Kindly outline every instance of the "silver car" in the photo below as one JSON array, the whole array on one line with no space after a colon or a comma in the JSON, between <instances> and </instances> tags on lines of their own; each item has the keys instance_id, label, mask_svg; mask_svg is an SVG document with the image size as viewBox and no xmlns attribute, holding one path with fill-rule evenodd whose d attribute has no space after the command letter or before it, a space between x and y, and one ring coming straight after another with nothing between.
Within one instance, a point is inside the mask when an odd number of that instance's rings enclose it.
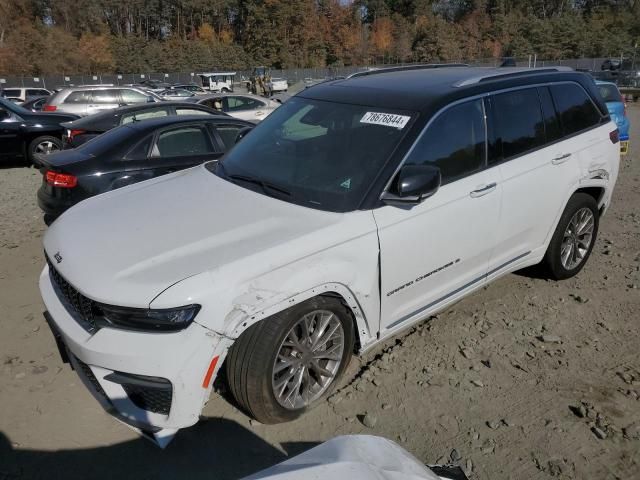
<instances>
[{"instance_id":1,"label":"silver car","mask_svg":"<svg viewBox=\"0 0 640 480\"><path fill-rule=\"evenodd\" d=\"M155 94L143 88L136 87L102 86L85 86L83 87L71 87L65 88L50 97L42 111L70 113L85 116L126 105L145 103L159 102L163 100Z\"/></svg>"},{"instance_id":2,"label":"silver car","mask_svg":"<svg viewBox=\"0 0 640 480\"><path fill-rule=\"evenodd\" d=\"M185 98L184 101L197 103L224 112L233 117L255 123L260 122L282 104L282 103L259 96L251 94L209 94Z\"/></svg>"}]
</instances>

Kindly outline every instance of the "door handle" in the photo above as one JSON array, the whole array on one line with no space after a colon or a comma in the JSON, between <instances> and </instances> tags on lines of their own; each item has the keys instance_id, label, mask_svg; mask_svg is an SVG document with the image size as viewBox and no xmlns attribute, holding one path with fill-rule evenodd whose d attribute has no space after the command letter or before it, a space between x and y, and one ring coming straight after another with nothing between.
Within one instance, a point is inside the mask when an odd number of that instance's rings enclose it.
<instances>
[{"instance_id":1,"label":"door handle","mask_svg":"<svg viewBox=\"0 0 640 480\"><path fill-rule=\"evenodd\" d=\"M260 116L264 115L264 112L260 111L258 111L257 113L256 111L256 116Z\"/></svg>"},{"instance_id":2,"label":"door handle","mask_svg":"<svg viewBox=\"0 0 640 480\"><path fill-rule=\"evenodd\" d=\"M571 153L567 153L558 156L552 159L552 164L555 165L559 165L566 162L572 155Z\"/></svg>"},{"instance_id":3,"label":"door handle","mask_svg":"<svg viewBox=\"0 0 640 480\"><path fill-rule=\"evenodd\" d=\"M470 192L470 196L473 198L477 198L485 195L495 190L497 186L497 183L493 182L493 183L488 184Z\"/></svg>"}]
</instances>

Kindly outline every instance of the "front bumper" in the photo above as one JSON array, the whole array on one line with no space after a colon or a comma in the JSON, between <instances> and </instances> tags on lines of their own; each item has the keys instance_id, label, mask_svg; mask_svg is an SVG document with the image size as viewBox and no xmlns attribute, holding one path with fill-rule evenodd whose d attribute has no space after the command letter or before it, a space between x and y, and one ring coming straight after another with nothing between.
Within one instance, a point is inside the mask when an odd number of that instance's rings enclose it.
<instances>
[{"instance_id":1,"label":"front bumper","mask_svg":"<svg viewBox=\"0 0 640 480\"><path fill-rule=\"evenodd\" d=\"M82 326L77 314L58 292L58 287L52 282L47 265L40 276L40 290L47 309L45 316L53 331L63 355L67 354L71 364L85 385L104 408L118 419L144 434L153 438L159 445L164 446L178 429L195 424L210 393L212 381L222 362L211 368L214 358L221 355L225 346L222 338L208 329L194 322L186 330L170 333L143 333L110 328L103 328L91 334Z\"/></svg>"}]
</instances>

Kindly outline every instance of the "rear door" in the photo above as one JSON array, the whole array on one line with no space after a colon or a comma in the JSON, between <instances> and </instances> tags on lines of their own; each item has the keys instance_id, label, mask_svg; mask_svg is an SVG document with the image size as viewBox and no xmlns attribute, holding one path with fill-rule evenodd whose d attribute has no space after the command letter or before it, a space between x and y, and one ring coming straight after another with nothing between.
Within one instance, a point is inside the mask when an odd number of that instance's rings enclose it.
<instances>
[{"instance_id":1,"label":"rear door","mask_svg":"<svg viewBox=\"0 0 640 480\"><path fill-rule=\"evenodd\" d=\"M251 97L230 95L223 97L223 110L232 116L247 121L258 122L268 115L267 104L262 101Z\"/></svg>"},{"instance_id":2,"label":"rear door","mask_svg":"<svg viewBox=\"0 0 640 480\"><path fill-rule=\"evenodd\" d=\"M148 140L141 141L127 156L131 161L127 167L127 174L140 180L152 178L201 164L207 161L217 159L223 154L212 133L204 123L175 126L163 129Z\"/></svg>"},{"instance_id":3,"label":"rear door","mask_svg":"<svg viewBox=\"0 0 640 480\"><path fill-rule=\"evenodd\" d=\"M91 98L90 102L87 106L87 115L89 115L103 111L117 108L121 102L118 89L105 89L103 90L95 90L91 91Z\"/></svg>"},{"instance_id":4,"label":"rear door","mask_svg":"<svg viewBox=\"0 0 640 480\"><path fill-rule=\"evenodd\" d=\"M579 170L577 160L567 142L563 141L557 116L547 87L530 87L491 95L490 128L493 146L489 160L490 165L498 166L503 195L497 235L498 241L491 258L490 274L498 274L503 270L513 266L529 257L543 254L546 239L565 203L568 192L578 180Z\"/></svg>"}]
</instances>

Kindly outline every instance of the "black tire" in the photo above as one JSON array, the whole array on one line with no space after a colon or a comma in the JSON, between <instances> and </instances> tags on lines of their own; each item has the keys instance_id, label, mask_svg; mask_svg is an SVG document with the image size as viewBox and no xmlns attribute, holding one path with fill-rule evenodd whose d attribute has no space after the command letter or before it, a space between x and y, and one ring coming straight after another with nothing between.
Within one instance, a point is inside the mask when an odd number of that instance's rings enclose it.
<instances>
[{"instance_id":1,"label":"black tire","mask_svg":"<svg viewBox=\"0 0 640 480\"><path fill-rule=\"evenodd\" d=\"M354 328L351 313L345 305L337 299L329 297L316 297L307 301L274 315L251 326L233 343L226 360L226 373L230 391L242 409L248 414L263 424L274 424L294 420L317 405L333 391L343 374L351 358L354 344ZM328 310L335 314L343 328L344 336L344 347L340 365L331 383L322 395L306 406L295 410L285 408L277 401L272 385L273 369L279 349L289 332L303 316L316 310Z\"/></svg>"},{"instance_id":2,"label":"black tire","mask_svg":"<svg viewBox=\"0 0 640 480\"><path fill-rule=\"evenodd\" d=\"M570 199L559 221L541 265L545 269L545 273L552 279L561 280L575 276L585 265L592 251L597 238L599 223L599 213L597 204L593 197L584 193L575 193ZM593 230L591 240L586 252L580 262L574 267L569 269L564 266L561 259L561 251L565 233L570 221L577 212L584 208L588 208L593 215Z\"/></svg>"},{"instance_id":3,"label":"black tire","mask_svg":"<svg viewBox=\"0 0 640 480\"><path fill-rule=\"evenodd\" d=\"M37 161L34 161L34 157L38 152L38 147L45 142L49 142L54 145L57 150L62 150L63 146L62 139L50 136L40 136L31 141L28 147L28 161L32 164L37 164Z\"/></svg>"}]
</instances>

